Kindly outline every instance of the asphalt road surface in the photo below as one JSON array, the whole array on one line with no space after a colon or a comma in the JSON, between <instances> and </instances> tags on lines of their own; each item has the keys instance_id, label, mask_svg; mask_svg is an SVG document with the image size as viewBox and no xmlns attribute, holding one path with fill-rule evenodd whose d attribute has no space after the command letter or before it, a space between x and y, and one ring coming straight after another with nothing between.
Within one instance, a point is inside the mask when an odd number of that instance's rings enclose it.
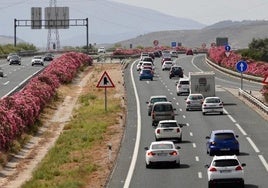
<instances>
[{"instance_id":1,"label":"asphalt road surface","mask_svg":"<svg viewBox=\"0 0 268 188\"><path fill-rule=\"evenodd\" d=\"M126 187L139 188L161 188L166 187L171 188L175 187L188 188L194 188L199 187L203 188L208 186L205 164L209 164L212 158L206 152L205 145L206 141L205 137L213 130L218 129L233 129L239 136L240 150L241 154L238 156L241 162L246 163L245 172L245 188L268 188L268 149L267 145L268 141L268 122L256 112L226 90L225 87L234 88L240 88L240 79L235 78L214 69L205 63L204 55L190 56L180 55L176 61L176 63L182 66L184 70L185 77L187 77L189 71L204 71L213 70L216 74L216 95L220 97L224 103L224 115L209 115L203 116L201 111L186 111L185 106L185 100L186 96L177 96L175 84L177 78L169 79L168 75L168 71L161 71L160 59L155 59L156 71L155 76L153 81L139 80L136 68L137 60L125 70L125 80L127 95L127 118L125 134L123 139L121 148L115 168L111 176L107 187L112 188ZM151 124L151 117L147 115L147 108L146 103L151 95L166 95L177 110L176 120L180 123L184 123L188 126L183 127L183 135L182 142L177 144L181 147L180 151L181 163L181 168L172 168L163 166L158 168L146 169L145 164L145 152L144 147L149 146L151 142L155 140L154 133L154 129ZM259 90L261 85L248 81L244 81L244 88L251 90Z\"/></svg>"}]
</instances>

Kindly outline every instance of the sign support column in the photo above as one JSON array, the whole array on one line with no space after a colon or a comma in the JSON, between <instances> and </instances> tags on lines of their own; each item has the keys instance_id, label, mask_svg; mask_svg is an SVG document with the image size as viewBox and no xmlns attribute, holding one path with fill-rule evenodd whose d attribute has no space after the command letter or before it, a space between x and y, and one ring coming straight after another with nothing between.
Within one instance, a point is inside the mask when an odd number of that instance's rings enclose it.
<instances>
[{"instance_id":1,"label":"sign support column","mask_svg":"<svg viewBox=\"0 0 268 188\"><path fill-rule=\"evenodd\" d=\"M96 87L100 88L104 88L105 90L104 89L105 101L105 111L107 111L107 88L113 88L115 87L107 72L105 71L101 77Z\"/></svg>"}]
</instances>

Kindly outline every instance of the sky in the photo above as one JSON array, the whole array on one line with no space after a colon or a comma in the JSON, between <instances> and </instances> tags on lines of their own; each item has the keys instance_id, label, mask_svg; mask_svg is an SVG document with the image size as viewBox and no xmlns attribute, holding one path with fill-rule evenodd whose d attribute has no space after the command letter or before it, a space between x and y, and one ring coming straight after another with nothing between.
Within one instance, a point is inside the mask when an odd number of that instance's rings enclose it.
<instances>
[{"instance_id":1,"label":"sky","mask_svg":"<svg viewBox=\"0 0 268 188\"><path fill-rule=\"evenodd\" d=\"M147 8L159 11L163 13L178 17L189 18L204 24L209 25L225 20L239 21L246 20L268 20L268 0L165 0L167 1L161 0L111 0L113 1L127 4L140 7Z\"/></svg>"},{"instance_id":2,"label":"sky","mask_svg":"<svg viewBox=\"0 0 268 188\"><path fill-rule=\"evenodd\" d=\"M121 15L135 15L135 13L130 10L126 9L123 10L108 2L112 2L121 3L133 6L154 10L162 13L180 18L190 19L208 26L221 21L229 20L233 21L254 20L268 20L268 0L190 0L140 0L55 0L58 7L65 6L70 7L71 18L89 18L90 25L89 28L91 33L101 33L104 24L107 25L111 24L119 26L115 28L127 29L126 23L117 23L113 20L109 18L102 18L105 13L101 13L98 8L91 8L97 4L99 7L108 9L116 12L120 11ZM0 7L0 35L9 36L14 37L14 19L30 19L31 15L31 7L48 7L51 0L1 0ZM37 30L33 31L25 27L20 27L17 31L17 37L25 39L31 43L38 44L43 47L45 47L47 43L47 30ZM71 27L67 30L61 30L61 37L67 40L70 35L78 32L78 28ZM83 5L87 3L91 10ZM84 31L82 27L81 32L84 36ZM92 36L91 41L95 41ZM115 13L113 17L117 17ZM133 28L129 28L129 30L133 30Z\"/></svg>"}]
</instances>

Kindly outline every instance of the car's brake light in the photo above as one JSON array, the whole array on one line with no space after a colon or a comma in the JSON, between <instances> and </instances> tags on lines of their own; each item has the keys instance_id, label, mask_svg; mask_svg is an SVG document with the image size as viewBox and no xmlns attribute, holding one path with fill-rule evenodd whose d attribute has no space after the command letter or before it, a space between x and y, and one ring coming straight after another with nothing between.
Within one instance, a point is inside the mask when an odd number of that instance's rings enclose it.
<instances>
[{"instance_id":1,"label":"car's brake light","mask_svg":"<svg viewBox=\"0 0 268 188\"><path fill-rule=\"evenodd\" d=\"M175 156L178 154L176 151L175 151L173 151L168 154Z\"/></svg>"},{"instance_id":2,"label":"car's brake light","mask_svg":"<svg viewBox=\"0 0 268 188\"><path fill-rule=\"evenodd\" d=\"M218 105L223 106L223 103L222 102Z\"/></svg>"},{"instance_id":3,"label":"car's brake light","mask_svg":"<svg viewBox=\"0 0 268 188\"><path fill-rule=\"evenodd\" d=\"M214 167L210 167L209 170L211 172L216 172L218 170Z\"/></svg>"},{"instance_id":4,"label":"car's brake light","mask_svg":"<svg viewBox=\"0 0 268 188\"><path fill-rule=\"evenodd\" d=\"M177 127L177 133L181 132L180 131L179 127L178 129Z\"/></svg>"},{"instance_id":5,"label":"car's brake light","mask_svg":"<svg viewBox=\"0 0 268 188\"><path fill-rule=\"evenodd\" d=\"M186 101L187 104L190 104L190 101Z\"/></svg>"},{"instance_id":6,"label":"car's brake light","mask_svg":"<svg viewBox=\"0 0 268 188\"><path fill-rule=\"evenodd\" d=\"M156 133L157 131L157 134L160 134L160 129L157 129Z\"/></svg>"},{"instance_id":7,"label":"car's brake light","mask_svg":"<svg viewBox=\"0 0 268 188\"><path fill-rule=\"evenodd\" d=\"M236 167L235 170L238 171L243 170L243 169L240 165Z\"/></svg>"},{"instance_id":8,"label":"car's brake light","mask_svg":"<svg viewBox=\"0 0 268 188\"><path fill-rule=\"evenodd\" d=\"M152 156L157 155L153 152L148 152L148 156Z\"/></svg>"}]
</instances>

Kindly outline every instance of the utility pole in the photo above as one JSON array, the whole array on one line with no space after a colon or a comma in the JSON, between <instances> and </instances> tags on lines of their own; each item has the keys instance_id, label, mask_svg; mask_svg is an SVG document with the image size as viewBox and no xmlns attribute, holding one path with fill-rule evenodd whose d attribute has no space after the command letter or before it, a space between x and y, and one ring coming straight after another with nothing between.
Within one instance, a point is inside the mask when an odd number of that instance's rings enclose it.
<instances>
[{"instance_id":1,"label":"utility pole","mask_svg":"<svg viewBox=\"0 0 268 188\"><path fill-rule=\"evenodd\" d=\"M60 49L60 45L59 32L57 28L50 28L48 29L47 42L47 49L48 51L51 50L51 45L53 50L58 50ZM50 0L49 5L50 9L52 7L56 7L56 0ZM51 19L50 17L49 19Z\"/></svg>"}]
</instances>

